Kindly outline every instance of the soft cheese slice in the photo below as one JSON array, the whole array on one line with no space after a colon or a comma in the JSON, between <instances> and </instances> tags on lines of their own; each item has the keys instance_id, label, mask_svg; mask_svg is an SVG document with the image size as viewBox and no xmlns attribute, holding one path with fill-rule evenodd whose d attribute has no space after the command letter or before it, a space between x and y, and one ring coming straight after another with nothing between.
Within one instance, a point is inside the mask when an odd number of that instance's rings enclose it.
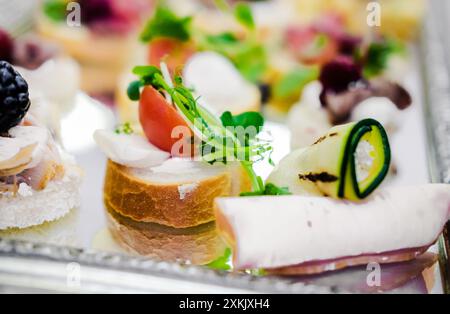
<instances>
[{"instance_id":1,"label":"soft cheese slice","mask_svg":"<svg viewBox=\"0 0 450 314\"><path fill-rule=\"evenodd\" d=\"M275 268L340 258L374 254L427 246L433 243L441 232L450 215L450 185L431 185L415 186L417 187L393 188L378 192L362 203L355 203L323 197L297 196L282 196L223 198L216 199L215 206L218 229L233 248L234 256L234 264L237 269L252 268Z\"/></svg>"},{"instance_id":2,"label":"soft cheese slice","mask_svg":"<svg viewBox=\"0 0 450 314\"><path fill-rule=\"evenodd\" d=\"M79 90L80 80L80 67L73 59L65 57L59 57L57 58L53 58L45 62L38 68L34 70L30 70L18 67L17 69L27 81L30 88L30 94L33 95L40 93L47 99L49 100L50 105L55 105L68 107L72 104ZM53 79L57 77L59 79Z\"/></svg>"},{"instance_id":3,"label":"soft cheese slice","mask_svg":"<svg viewBox=\"0 0 450 314\"><path fill-rule=\"evenodd\" d=\"M156 166L161 164L169 158L170 154L150 144L143 136L135 134L118 134L113 131L101 130L97 130L94 134L94 138L96 142L109 159L121 165L136 168L144 168Z\"/></svg>"},{"instance_id":4,"label":"soft cheese slice","mask_svg":"<svg viewBox=\"0 0 450 314\"><path fill-rule=\"evenodd\" d=\"M189 59L183 71L183 76L185 84L193 89L195 94L200 97L199 101L214 113L219 115L226 111L230 111L235 114L247 111L254 111L258 110L260 103L260 94L257 87L244 79L232 62L223 56L217 53L208 51L196 53Z\"/></svg>"}]
</instances>

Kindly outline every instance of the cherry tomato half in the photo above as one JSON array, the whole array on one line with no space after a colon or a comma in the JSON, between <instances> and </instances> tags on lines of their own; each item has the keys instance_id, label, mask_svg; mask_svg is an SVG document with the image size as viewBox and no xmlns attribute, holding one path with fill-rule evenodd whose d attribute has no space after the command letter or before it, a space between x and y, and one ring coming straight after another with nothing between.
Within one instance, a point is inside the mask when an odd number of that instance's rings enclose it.
<instances>
[{"instance_id":1,"label":"cherry tomato half","mask_svg":"<svg viewBox=\"0 0 450 314\"><path fill-rule=\"evenodd\" d=\"M286 31L286 38L288 47L301 62L308 65L327 63L335 57L338 51L337 45L334 39L327 35L316 31L310 28L293 28ZM319 42L323 40L323 44Z\"/></svg>"},{"instance_id":2,"label":"cherry tomato half","mask_svg":"<svg viewBox=\"0 0 450 314\"><path fill-rule=\"evenodd\" d=\"M172 138L172 132L175 127L180 126L186 127L183 130L187 130L188 136L185 136L181 139L190 142L193 135L193 133L186 122L171 104L167 102L163 95L154 88L150 86L146 86L143 90L141 94L139 109L139 118L145 134L150 143L163 150L177 156L192 155L192 153L184 152L182 148L179 152L172 152L172 149L176 143L180 141L180 138Z\"/></svg>"},{"instance_id":3,"label":"cherry tomato half","mask_svg":"<svg viewBox=\"0 0 450 314\"><path fill-rule=\"evenodd\" d=\"M149 46L148 59L149 64L159 67L161 61L165 61L169 69L172 73L180 66L186 63L190 56L195 52L193 48L191 43L187 42L185 43L178 40L166 38L160 38L152 41Z\"/></svg>"}]
</instances>

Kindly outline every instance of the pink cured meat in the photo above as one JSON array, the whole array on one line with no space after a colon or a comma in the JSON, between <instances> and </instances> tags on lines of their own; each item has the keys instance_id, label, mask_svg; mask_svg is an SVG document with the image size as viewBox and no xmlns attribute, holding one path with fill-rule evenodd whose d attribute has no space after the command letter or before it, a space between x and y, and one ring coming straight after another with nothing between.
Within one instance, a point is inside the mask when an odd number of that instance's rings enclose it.
<instances>
[{"instance_id":1,"label":"pink cured meat","mask_svg":"<svg viewBox=\"0 0 450 314\"><path fill-rule=\"evenodd\" d=\"M353 266L366 265L370 263L374 263L385 264L403 262L412 260L425 253L432 244L419 248L404 249L390 252L374 254L366 254L358 256L340 258L327 260L306 262L301 264L271 269L266 269L267 273L275 275L312 275L342 269Z\"/></svg>"}]
</instances>

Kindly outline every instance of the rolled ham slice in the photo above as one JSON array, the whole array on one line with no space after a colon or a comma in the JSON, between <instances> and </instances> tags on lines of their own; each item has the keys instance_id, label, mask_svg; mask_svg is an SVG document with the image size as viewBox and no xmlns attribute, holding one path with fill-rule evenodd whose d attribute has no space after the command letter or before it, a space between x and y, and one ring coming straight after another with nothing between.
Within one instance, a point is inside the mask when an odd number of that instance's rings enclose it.
<instances>
[{"instance_id":1,"label":"rolled ham slice","mask_svg":"<svg viewBox=\"0 0 450 314\"><path fill-rule=\"evenodd\" d=\"M233 263L236 269L263 268L273 273L282 274L313 274L372 262L389 263L413 259L426 251L437 239L450 215L450 185L431 184L420 186L384 189L362 202L356 203L324 197L302 196L272 196L229 198L218 198L215 202L215 210L219 232L233 249Z\"/></svg>"}]
</instances>

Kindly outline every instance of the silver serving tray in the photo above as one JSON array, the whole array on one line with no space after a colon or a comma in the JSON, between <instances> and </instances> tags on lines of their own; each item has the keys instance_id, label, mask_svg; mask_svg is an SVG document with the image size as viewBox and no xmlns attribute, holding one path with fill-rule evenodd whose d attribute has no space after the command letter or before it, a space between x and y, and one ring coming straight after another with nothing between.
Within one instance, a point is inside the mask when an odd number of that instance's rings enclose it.
<instances>
[{"instance_id":1,"label":"silver serving tray","mask_svg":"<svg viewBox=\"0 0 450 314\"><path fill-rule=\"evenodd\" d=\"M427 148L431 182L450 184L450 62L449 58L450 46L450 37L447 31L450 24L447 15L450 11L450 2L443 0L433 0L431 4L422 35L421 46L421 61L425 95L424 99L425 117L428 143ZM439 251L439 259L444 293L450 294L450 222L448 222L443 234L438 241Z\"/></svg>"},{"instance_id":2,"label":"silver serving tray","mask_svg":"<svg viewBox=\"0 0 450 314\"><path fill-rule=\"evenodd\" d=\"M79 163L85 170L85 179L82 188L82 207L61 222L57 240L38 232L33 240L43 237L41 241L23 241L0 238L0 292L72 292L91 293L102 292L149 293L319 293L380 292L441 293L448 290L449 266L445 237L439 240L440 261L432 266L421 260L408 263L382 266L382 276L386 281L381 288L368 287L366 283L368 271L365 267L358 267L319 276L282 278L253 276L248 274L215 271L202 267L152 260L124 254L105 241L106 228L105 215L102 200L102 187L106 159L93 144L92 133L97 128L113 128L115 121L112 111L80 93L72 111L63 117L61 125L61 139L66 148L76 156ZM450 183L450 92L448 52L450 47L444 30L448 28L441 10L447 1L438 0L431 2L431 8L423 29L422 38L415 57L420 65L407 83L415 98L414 109L407 113L405 125L393 141L394 157L397 161L400 175L391 184L421 183L427 181ZM289 134L282 123L270 122L269 127L274 133L276 154L273 159L279 160L288 150ZM265 166L258 166L258 171L265 175L271 170ZM75 236L65 236L61 230L67 231L66 225Z\"/></svg>"}]
</instances>

